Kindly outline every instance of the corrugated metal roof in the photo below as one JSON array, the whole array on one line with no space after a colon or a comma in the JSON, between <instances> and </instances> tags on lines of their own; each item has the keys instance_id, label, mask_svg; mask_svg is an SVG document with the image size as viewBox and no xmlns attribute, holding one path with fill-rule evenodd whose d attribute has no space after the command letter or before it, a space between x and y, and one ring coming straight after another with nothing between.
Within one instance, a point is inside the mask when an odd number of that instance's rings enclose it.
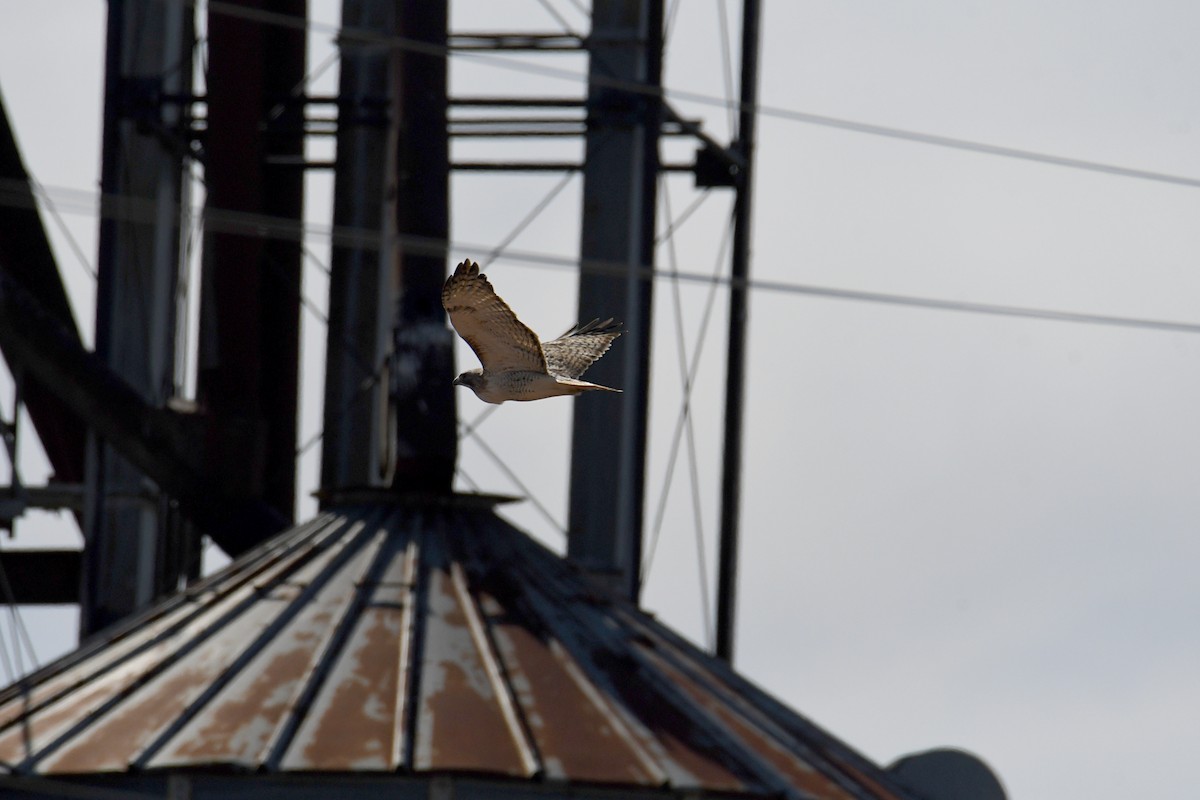
<instances>
[{"instance_id":1,"label":"corrugated metal roof","mask_svg":"<svg viewBox=\"0 0 1200 800\"><path fill-rule=\"evenodd\" d=\"M496 516L486 498L462 496L435 502L366 503L337 509L282 535L186 592L0 694L0 760L19 774L48 776L222 769L274 774L321 773L460 775L561 784L818 798L900 798L885 772L639 610L600 591L571 565Z\"/></svg>"}]
</instances>

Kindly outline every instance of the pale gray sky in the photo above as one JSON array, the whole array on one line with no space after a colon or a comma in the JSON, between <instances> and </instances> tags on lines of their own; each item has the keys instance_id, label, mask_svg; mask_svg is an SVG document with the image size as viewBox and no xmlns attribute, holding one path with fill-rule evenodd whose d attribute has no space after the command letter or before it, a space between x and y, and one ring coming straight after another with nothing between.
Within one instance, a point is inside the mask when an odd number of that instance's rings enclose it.
<instances>
[{"instance_id":1,"label":"pale gray sky","mask_svg":"<svg viewBox=\"0 0 1200 800\"><path fill-rule=\"evenodd\" d=\"M764 290L752 293L739 667L771 691L881 762L936 745L957 745L982 755L1021 800L1192 795L1192 745L1200 739L1200 594L1193 577L1200 554L1200 335L909 308ZM798 122L798 112L1200 179L1200 51L1194 45L1200 8L1185 2L769 2L765 3L754 276L771 282L1183 322L1200 322L1200 189L972 153ZM78 194L96 190L104 4L98 0L0 0L0 84L30 166L93 264L96 220ZM561 522L565 515L570 400L501 407L481 428L482 435ZM705 640L687 462L680 461L645 593L646 606L699 642ZM559 178L501 177L456 176L453 259L499 242ZM725 292L719 289L694 398L702 533L711 577L719 474ZM725 95L716 13L726 5L736 35L736 3L682 2L668 49L667 87L718 99ZM575 273L503 257L487 270L503 295L536 330L553 334L573 323ZM652 524L680 403L672 284L659 281L648 520ZM451 73L457 91L579 92L570 77L503 70L487 61L457 59ZM570 258L577 250L578 178L511 247ZM673 240L681 270L714 271L728 198L716 192ZM555 22L532 0L451 3L458 28L550 28ZM319 429L321 326L307 314L303 441ZM42 661L72 645L73 617L63 611L27 610ZM47 220L85 332L90 336L93 286L52 221ZM517 491L470 440L463 445L463 469L487 491ZM79 539L69 522L41 516L19 524L21 546ZM709 287L680 286L688 353L695 348ZM679 109L726 139L729 113L719 103L678 100ZM557 547L563 538L528 503L510 512L520 524ZM314 178L308 215L327 223L329 180ZM688 177L669 178L671 211L677 215L694 197ZM25 444L27 481L46 471L31 438ZM313 67L330 51L331 32L315 33ZM308 297L323 305L320 271L305 274ZM577 29L587 24L569 2L552 2ZM535 426L548 446L531 453L521 439ZM335 23L337 3L314 3L316 19ZM583 60L563 57L544 64L581 74ZM485 407L463 392L460 411L469 420ZM313 488L315 451L305 464L306 488ZM335 86L336 68L320 76L321 91ZM11 409L11 392L2 383L0 408Z\"/></svg>"}]
</instances>

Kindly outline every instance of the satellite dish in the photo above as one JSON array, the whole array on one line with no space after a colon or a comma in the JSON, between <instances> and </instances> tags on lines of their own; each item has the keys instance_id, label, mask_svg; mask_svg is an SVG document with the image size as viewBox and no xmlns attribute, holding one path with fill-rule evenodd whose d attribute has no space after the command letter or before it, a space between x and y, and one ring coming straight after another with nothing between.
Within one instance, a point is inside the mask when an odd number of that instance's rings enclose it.
<instances>
[{"instance_id":1,"label":"satellite dish","mask_svg":"<svg viewBox=\"0 0 1200 800\"><path fill-rule=\"evenodd\" d=\"M1007 800L1007 796L997 775L978 757L961 750L949 748L941 748L904 756L888 767L888 771L903 785L925 800Z\"/></svg>"}]
</instances>

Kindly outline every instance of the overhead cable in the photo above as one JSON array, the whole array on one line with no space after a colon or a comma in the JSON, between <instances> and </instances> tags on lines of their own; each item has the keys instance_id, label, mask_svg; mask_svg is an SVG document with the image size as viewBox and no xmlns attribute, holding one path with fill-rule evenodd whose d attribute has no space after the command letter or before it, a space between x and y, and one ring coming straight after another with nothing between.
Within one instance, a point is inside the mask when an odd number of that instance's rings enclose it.
<instances>
[{"instance_id":1,"label":"overhead cable","mask_svg":"<svg viewBox=\"0 0 1200 800\"><path fill-rule=\"evenodd\" d=\"M947 299L821 286L758 278L740 279L693 272L668 272L647 266L633 266L642 280L672 279L696 284L744 287L752 291L797 295L957 312L1186 333L1200 333L1200 323ZM353 246L376 250L383 246L384 236L377 231L339 226L304 224L284 218L211 208L205 211L210 230L251 234L290 241L300 241L305 234L330 239L335 246ZM581 260L570 256L535 251L506 249L499 260L530 267L578 270L597 274L628 275L631 267L628 263L596 259ZM97 204L95 194L73 189L63 189L64 196L93 198L90 202L75 204L59 200L59 212L72 211L148 221L152 219L153 205L136 199L107 198ZM400 245L413 252L443 253L449 249L477 259L495 255L495 246L393 233ZM5 192L6 181L0 179L0 205L13 205L13 192ZM43 186L43 190L51 194L59 192L55 187Z\"/></svg>"},{"instance_id":2,"label":"overhead cable","mask_svg":"<svg viewBox=\"0 0 1200 800\"><path fill-rule=\"evenodd\" d=\"M1099 161L1064 156L823 115L759 103L746 107L739 101L699 92L661 87L515 59L510 57L478 52L455 52L448 46L415 40L406 37L382 35L375 31L317 22L285 14L246 7L221 0L211 0L207 5L210 12L291 28L327 33L336 37L341 46L388 47L445 58L453 55L486 63L497 68L537 75L586 86L590 83L631 93L737 111L748 110L765 117L946 148L1104 174L1196 188L1200 188L1200 178L1118 165ZM197 0L158 0L165 3L197 4Z\"/></svg>"}]
</instances>

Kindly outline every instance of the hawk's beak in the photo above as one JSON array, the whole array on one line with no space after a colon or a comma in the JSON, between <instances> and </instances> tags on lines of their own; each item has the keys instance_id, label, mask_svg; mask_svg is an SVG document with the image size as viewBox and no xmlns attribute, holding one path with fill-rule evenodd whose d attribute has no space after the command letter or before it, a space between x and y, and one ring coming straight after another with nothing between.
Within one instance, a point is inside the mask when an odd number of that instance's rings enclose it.
<instances>
[{"instance_id":1,"label":"hawk's beak","mask_svg":"<svg viewBox=\"0 0 1200 800\"><path fill-rule=\"evenodd\" d=\"M452 382L452 385L457 386L462 385L461 376L460 374L460 376L456 376Z\"/></svg>"}]
</instances>

